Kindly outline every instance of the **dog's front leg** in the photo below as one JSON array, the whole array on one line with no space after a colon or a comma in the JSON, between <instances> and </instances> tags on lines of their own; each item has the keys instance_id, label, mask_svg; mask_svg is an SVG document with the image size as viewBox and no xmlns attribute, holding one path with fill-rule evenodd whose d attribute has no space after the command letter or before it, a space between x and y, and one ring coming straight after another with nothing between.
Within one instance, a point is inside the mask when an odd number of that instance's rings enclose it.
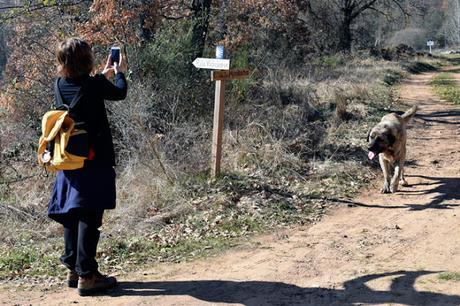
<instances>
[{"instance_id":1,"label":"dog's front leg","mask_svg":"<svg viewBox=\"0 0 460 306\"><path fill-rule=\"evenodd\" d=\"M379 154L379 161L381 168L383 172L384 178L384 184L382 190L381 188L381 193L390 193L390 170L391 168L389 162L385 159L383 158L383 154Z\"/></svg>"},{"instance_id":2,"label":"dog's front leg","mask_svg":"<svg viewBox=\"0 0 460 306\"><path fill-rule=\"evenodd\" d=\"M405 178L404 173L404 168L405 167L401 166L401 177L399 183L402 186L409 186L409 185Z\"/></svg>"},{"instance_id":3,"label":"dog's front leg","mask_svg":"<svg viewBox=\"0 0 460 306\"><path fill-rule=\"evenodd\" d=\"M392 193L393 193L397 192L398 188L398 185L402 174L403 168L403 161L397 161L395 166L394 173L394 174L391 180L390 191Z\"/></svg>"}]
</instances>

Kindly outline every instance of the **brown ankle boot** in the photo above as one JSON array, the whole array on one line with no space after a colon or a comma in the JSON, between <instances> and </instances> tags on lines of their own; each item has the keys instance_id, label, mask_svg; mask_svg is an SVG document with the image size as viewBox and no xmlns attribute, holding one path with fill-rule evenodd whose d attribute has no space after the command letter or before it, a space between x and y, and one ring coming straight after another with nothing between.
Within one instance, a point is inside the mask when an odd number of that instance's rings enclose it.
<instances>
[{"instance_id":1,"label":"brown ankle boot","mask_svg":"<svg viewBox=\"0 0 460 306\"><path fill-rule=\"evenodd\" d=\"M99 292L112 288L116 285L117 281L115 277L111 277L103 275L96 271L92 276L88 277L79 277L78 284L78 292L80 296L85 296L92 295Z\"/></svg>"},{"instance_id":2,"label":"brown ankle boot","mask_svg":"<svg viewBox=\"0 0 460 306\"><path fill-rule=\"evenodd\" d=\"M67 283L68 287L73 288L77 288L78 284L79 277L77 273L73 270L69 270L67 274Z\"/></svg>"}]
</instances>

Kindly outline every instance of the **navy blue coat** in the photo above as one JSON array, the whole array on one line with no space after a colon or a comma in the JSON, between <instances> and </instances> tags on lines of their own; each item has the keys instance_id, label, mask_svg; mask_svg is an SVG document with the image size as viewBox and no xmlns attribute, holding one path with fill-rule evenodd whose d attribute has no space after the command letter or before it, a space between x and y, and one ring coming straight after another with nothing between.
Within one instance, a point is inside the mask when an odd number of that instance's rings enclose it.
<instances>
[{"instance_id":1,"label":"navy blue coat","mask_svg":"<svg viewBox=\"0 0 460 306\"><path fill-rule=\"evenodd\" d=\"M87 161L82 169L63 171L58 171L48 208L48 215L59 222L59 216L66 213L75 208L88 208L96 210L113 209L116 203L115 174L114 168L115 162L115 156L112 138L104 101L109 100L121 100L125 98L127 93L127 85L123 72L115 75L115 83L110 82L103 75L89 76L81 80L59 79L58 85L61 96L65 104L69 104L80 89L82 89L83 97L72 111L73 120L86 122L91 142L95 155L93 161Z\"/></svg>"}]
</instances>

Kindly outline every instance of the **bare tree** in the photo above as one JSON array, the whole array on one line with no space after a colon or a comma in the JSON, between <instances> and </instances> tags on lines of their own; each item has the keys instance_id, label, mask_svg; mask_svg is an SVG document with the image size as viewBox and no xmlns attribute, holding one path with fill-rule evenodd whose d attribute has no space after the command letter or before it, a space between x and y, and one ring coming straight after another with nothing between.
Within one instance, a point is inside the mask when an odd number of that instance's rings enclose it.
<instances>
[{"instance_id":1,"label":"bare tree","mask_svg":"<svg viewBox=\"0 0 460 306\"><path fill-rule=\"evenodd\" d=\"M372 11L384 16L390 17L391 11L387 8L395 8L404 14L409 15L407 4L407 0L331 0L327 1L305 0L297 0L296 2L300 10L303 10L310 18L319 22L324 22L324 18L322 18L324 10L333 15L332 20L328 23L336 24L336 29L338 42L337 47L338 50L348 52L351 50L353 39L353 26L357 19L365 13Z\"/></svg>"},{"instance_id":2,"label":"bare tree","mask_svg":"<svg viewBox=\"0 0 460 306\"><path fill-rule=\"evenodd\" d=\"M460 44L460 0L449 0L448 2L447 17L442 28L441 33L446 37L447 43L451 45L455 45Z\"/></svg>"}]
</instances>

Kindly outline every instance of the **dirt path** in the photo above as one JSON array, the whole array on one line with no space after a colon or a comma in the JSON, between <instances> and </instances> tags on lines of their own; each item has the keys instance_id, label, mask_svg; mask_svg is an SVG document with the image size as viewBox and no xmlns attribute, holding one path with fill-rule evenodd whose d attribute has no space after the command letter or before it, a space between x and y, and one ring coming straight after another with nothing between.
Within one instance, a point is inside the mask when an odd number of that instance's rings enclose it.
<instances>
[{"instance_id":1,"label":"dirt path","mask_svg":"<svg viewBox=\"0 0 460 306\"><path fill-rule=\"evenodd\" d=\"M148 273L138 273L122 279L119 288L106 296L80 298L74 290L64 289L59 292L33 291L26 294L4 290L0 295L0 301L6 304L37 305L77 304L82 305L200 305L233 304L242 305L360 305L364 304L397 305L460 305L460 282L439 279L439 271L460 272L460 127L460 108L441 101L435 97L427 83L434 74L423 74L413 77L402 89L402 96L408 105L419 104L420 110L409 131L407 178L410 186L393 195L381 195L378 191L382 182L377 180L372 188L353 201L353 205L341 204L320 222L310 227L277 233L255 240L254 247L241 250L231 250L218 257L187 263L154 266Z\"/></svg>"}]
</instances>

